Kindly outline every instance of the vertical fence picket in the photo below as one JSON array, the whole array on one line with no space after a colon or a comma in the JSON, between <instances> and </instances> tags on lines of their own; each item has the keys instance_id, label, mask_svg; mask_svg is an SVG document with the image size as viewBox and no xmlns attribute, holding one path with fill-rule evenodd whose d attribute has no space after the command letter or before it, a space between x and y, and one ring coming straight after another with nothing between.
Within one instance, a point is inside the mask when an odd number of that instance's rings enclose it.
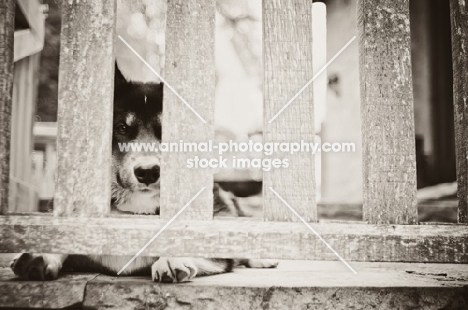
<instances>
[{"instance_id":1,"label":"vertical fence picket","mask_svg":"<svg viewBox=\"0 0 468 310\"><path fill-rule=\"evenodd\" d=\"M360 39L359 41L362 127L363 137L362 144L363 154L364 220L375 223L413 224L417 222L416 175L414 120L410 47L409 0L396 1L390 0L359 0L358 19Z\"/></svg>"},{"instance_id":2,"label":"vertical fence picket","mask_svg":"<svg viewBox=\"0 0 468 310\"><path fill-rule=\"evenodd\" d=\"M312 47L312 1L292 0L280 0L276 1L263 1L263 46L264 80L264 142L314 142L314 113L312 84L307 88L273 121L269 122L293 96L313 77ZM310 153L300 153L289 155L282 152L273 153L270 158L289 159L289 168L274 168L270 171L264 173L263 181L264 207L264 219L274 221L297 221L296 217L268 187L272 187L276 191L303 217L309 221L316 221L317 217L315 195L315 185L314 156Z\"/></svg>"},{"instance_id":3,"label":"vertical fence picket","mask_svg":"<svg viewBox=\"0 0 468 310\"><path fill-rule=\"evenodd\" d=\"M164 89L163 125L162 136L163 142L206 142L214 138L214 101L215 89L214 44L215 22L215 0L172 0L168 2L166 25L166 42L165 79L194 110L193 111L177 96L166 85ZM172 218L202 187L206 188L191 204L180 217L188 219L208 220L213 218L213 172L206 168L187 168L187 160L196 156L200 158L209 158L208 154L204 152L164 152L163 157L163 164L161 168L161 208L160 213L162 218ZM196 115L194 111L204 119L206 124Z\"/></svg>"},{"instance_id":4,"label":"vertical fence picket","mask_svg":"<svg viewBox=\"0 0 468 310\"><path fill-rule=\"evenodd\" d=\"M110 207L111 147L113 107L113 84L114 80L116 1L112 0L92 1L77 1L64 1L62 7L62 23L59 84L58 126L57 151L59 155L54 210L57 215L96 215L108 213Z\"/></svg>"},{"instance_id":5,"label":"vertical fence picket","mask_svg":"<svg viewBox=\"0 0 468 310\"><path fill-rule=\"evenodd\" d=\"M468 22L468 5L465 1L459 0L451 0L452 47L453 69L453 81L455 121L455 134L457 169L458 191L458 223L468 223L468 118Z\"/></svg>"},{"instance_id":6,"label":"vertical fence picket","mask_svg":"<svg viewBox=\"0 0 468 310\"><path fill-rule=\"evenodd\" d=\"M9 179L10 163L10 138L12 102L13 76L14 46L14 27L15 5L15 0L7 0L0 2L0 214L5 214L8 210Z\"/></svg>"}]
</instances>

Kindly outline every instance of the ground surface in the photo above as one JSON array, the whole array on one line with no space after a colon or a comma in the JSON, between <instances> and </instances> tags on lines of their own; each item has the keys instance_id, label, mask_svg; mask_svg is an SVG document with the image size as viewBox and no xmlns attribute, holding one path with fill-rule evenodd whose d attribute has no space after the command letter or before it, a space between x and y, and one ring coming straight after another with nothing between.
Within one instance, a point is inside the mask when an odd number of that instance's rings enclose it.
<instances>
[{"instance_id":1,"label":"ground surface","mask_svg":"<svg viewBox=\"0 0 468 310\"><path fill-rule=\"evenodd\" d=\"M57 308L71 306L88 309L265 309L440 309L468 309L468 265L442 264L374 263L351 263L358 273L354 275L340 262L324 262L282 261L277 269L236 269L233 273L196 279L192 282L184 284L158 284L151 282L150 278L122 277L112 277L93 274L65 274L59 280L50 282L36 282L18 281L8 268L0 268L0 306L10 309L14 307L31 308Z\"/></svg>"}]
</instances>

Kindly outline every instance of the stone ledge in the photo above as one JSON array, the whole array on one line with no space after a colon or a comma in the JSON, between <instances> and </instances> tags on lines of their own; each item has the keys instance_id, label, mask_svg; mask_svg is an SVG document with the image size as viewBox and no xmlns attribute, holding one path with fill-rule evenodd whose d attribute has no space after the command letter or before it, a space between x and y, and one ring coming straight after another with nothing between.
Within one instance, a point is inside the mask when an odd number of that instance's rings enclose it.
<instances>
[{"instance_id":1,"label":"stone ledge","mask_svg":"<svg viewBox=\"0 0 468 310\"><path fill-rule=\"evenodd\" d=\"M282 261L277 269L236 269L233 273L195 279L192 283L180 284L158 284L151 282L149 278L127 277L112 277L95 274L64 274L58 281L46 282L18 281L8 268L0 268L0 306L8 308L55 308L72 307L87 309L254 309L364 309L372 308L385 309L468 309L468 265L452 264L384 263L351 263L359 274L355 275L339 262Z\"/></svg>"}]
</instances>

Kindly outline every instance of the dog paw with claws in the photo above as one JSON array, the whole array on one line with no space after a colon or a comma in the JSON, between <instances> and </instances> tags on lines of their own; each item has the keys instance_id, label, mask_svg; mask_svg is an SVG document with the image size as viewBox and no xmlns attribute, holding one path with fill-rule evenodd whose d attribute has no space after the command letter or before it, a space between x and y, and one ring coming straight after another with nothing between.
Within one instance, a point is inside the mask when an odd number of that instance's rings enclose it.
<instances>
[{"instance_id":1,"label":"dog paw with claws","mask_svg":"<svg viewBox=\"0 0 468 310\"><path fill-rule=\"evenodd\" d=\"M153 281L158 282L168 283L185 282L189 281L196 276L197 272L197 268L194 263L192 259L188 258L170 258L160 257L152 266L151 270L152 276Z\"/></svg>"},{"instance_id":2,"label":"dog paw with claws","mask_svg":"<svg viewBox=\"0 0 468 310\"><path fill-rule=\"evenodd\" d=\"M39 254L21 253L16 256L11 262L10 266L14 273L20 278L24 280L39 281L49 280L53 280L57 279L59 272L62 267L62 260L60 255L46 254Z\"/></svg>"}]
</instances>

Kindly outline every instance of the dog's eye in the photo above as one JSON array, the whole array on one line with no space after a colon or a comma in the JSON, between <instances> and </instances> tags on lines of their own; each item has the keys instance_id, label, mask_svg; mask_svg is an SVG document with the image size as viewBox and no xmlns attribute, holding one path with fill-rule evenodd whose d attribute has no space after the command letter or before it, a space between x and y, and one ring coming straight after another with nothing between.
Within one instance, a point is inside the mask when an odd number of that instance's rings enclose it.
<instances>
[{"instance_id":1,"label":"dog's eye","mask_svg":"<svg viewBox=\"0 0 468 310\"><path fill-rule=\"evenodd\" d=\"M117 133L123 135L127 134L129 127L129 126L124 123L119 123L116 127L115 129Z\"/></svg>"}]
</instances>

